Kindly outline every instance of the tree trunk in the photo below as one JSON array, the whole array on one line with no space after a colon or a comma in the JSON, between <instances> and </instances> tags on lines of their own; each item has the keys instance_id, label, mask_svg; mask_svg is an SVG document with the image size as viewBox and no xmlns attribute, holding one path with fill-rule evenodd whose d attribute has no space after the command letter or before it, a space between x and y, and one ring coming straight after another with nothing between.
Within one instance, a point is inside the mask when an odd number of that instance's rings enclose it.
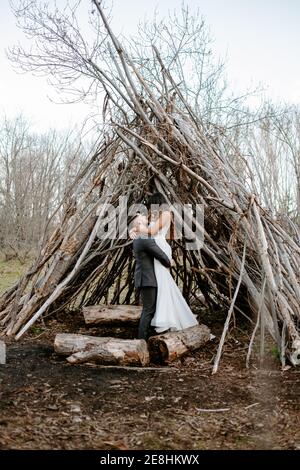
<instances>
[{"instance_id":1,"label":"tree trunk","mask_svg":"<svg viewBox=\"0 0 300 470\"><path fill-rule=\"evenodd\" d=\"M110 364L127 365L144 366L149 363L149 354L146 341L137 339L132 340L107 337L95 337L76 334L59 334L55 336L54 348L56 353L69 356L67 360L71 363L79 363L91 361L95 361L102 364Z\"/></svg>"},{"instance_id":2,"label":"tree trunk","mask_svg":"<svg viewBox=\"0 0 300 470\"><path fill-rule=\"evenodd\" d=\"M182 330L151 337L148 344L149 345L150 361L156 363L164 363L173 361L189 352L197 349L210 340L210 331L208 327L204 325L197 325L192 327Z\"/></svg>"},{"instance_id":3,"label":"tree trunk","mask_svg":"<svg viewBox=\"0 0 300 470\"><path fill-rule=\"evenodd\" d=\"M98 325L107 324L111 325L124 323L131 324L135 324L139 321L141 314L141 307L137 306L123 305L98 305L94 306L87 306L82 309L86 325Z\"/></svg>"}]
</instances>

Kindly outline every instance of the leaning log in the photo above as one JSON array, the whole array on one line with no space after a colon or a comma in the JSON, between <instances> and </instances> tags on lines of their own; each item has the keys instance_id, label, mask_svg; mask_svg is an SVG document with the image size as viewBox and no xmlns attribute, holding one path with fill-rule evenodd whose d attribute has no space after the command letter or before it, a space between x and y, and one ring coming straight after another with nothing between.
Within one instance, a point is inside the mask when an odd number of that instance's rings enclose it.
<instances>
[{"instance_id":1,"label":"leaning log","mask_svg":"<svg viewBox=\"0 0 300 470\"><path fill-rule=\"evenodd\" d=\"M85 323L88 325L115 325L124 323L129 324L135 324L139 321L141 314L141 306L121 305L97 305L95 306L91 306L83 307L82 311L84 316Z\"/></svg>"},{"instance_id":2,"label":"leaning log","mask_svg":"<svg viewBox=\"0 0 300 470\"><path fill-rule=\"evenodd\" d=\"M151 362L158 363L164 363L171 362L186 354L199 348L210 340L210 329L205 325L198 325L179 331L171 332L156 336L150 337L148 342L150 358Z\"/></svg>"},{"instance_id":3,"label":"leaning log","mask_svg":"<svg viewBox=\"0 0 300 470\"><path fill-rule=\"evenodd\" d=\"M149 354L146 341L138 339L131 340L107 337L96 337L77 334L59 334L55 336L54 346L55 352L62 355L69 356L67 360L71 363L96 362L103 364L141 366L146 366L149 362Z\"/></svg>"}]
</instances>

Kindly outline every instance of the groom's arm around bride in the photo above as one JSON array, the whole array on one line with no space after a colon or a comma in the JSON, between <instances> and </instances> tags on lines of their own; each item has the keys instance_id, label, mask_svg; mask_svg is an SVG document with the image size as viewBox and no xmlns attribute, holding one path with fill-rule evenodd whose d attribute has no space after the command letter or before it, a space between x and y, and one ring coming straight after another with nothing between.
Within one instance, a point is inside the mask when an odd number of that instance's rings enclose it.
<instances>
[{"instance_id":1,"label":"groom's arm around bride","mask_svg":"<svg viewBox=\"0 0 300 470\"><path fill-rule=\"evenodd\" d=\"M154 239L148 238L137 238L133 240L133 248L136 261L135 274L135 287L140 289L143 307L139 327L138 338L147 340L149 336L150 323L155 313L156 307L157 287L157 283L154 270L154 258L158 259L167 268L171 267L171 261L165 253L159 248Z\"/></svg>"}]
</instances>

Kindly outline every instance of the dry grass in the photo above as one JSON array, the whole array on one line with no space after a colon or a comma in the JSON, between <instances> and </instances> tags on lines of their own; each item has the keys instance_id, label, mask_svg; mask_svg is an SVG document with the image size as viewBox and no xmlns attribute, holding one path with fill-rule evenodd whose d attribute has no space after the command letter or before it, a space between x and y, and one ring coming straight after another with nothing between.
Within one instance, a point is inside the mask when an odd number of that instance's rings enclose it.
<instances>
[{"instance_id":1,"label":"dry grass","mask_svg":"<svg viewBox=\"0 0 300 470\"><path fill-rule=\"evenodd\" d=\"M18 259L12 259L8 261L5 261L4 256L1 252L0 254L0 295L7 289L11 287L28 268L31 263L31 260L28 260L22 265Z\"/></svg>"}]
</instances>

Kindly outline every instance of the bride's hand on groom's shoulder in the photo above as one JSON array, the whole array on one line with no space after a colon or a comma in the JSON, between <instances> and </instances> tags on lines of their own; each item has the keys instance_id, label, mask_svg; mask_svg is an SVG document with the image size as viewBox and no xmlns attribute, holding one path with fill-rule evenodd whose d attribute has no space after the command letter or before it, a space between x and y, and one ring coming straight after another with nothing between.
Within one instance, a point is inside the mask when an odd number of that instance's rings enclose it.
<instances>
[{"instance_id":1,"label":"bride's hand on groom's shoulder","mask_svg":"<svg viewBox=\"0 0 300 470\"><path fill-rule=\"evenodd\" d=\"M171 257L170 263L170 267L175 267L176 265L175 260L172 258Z\"/></svg>"},{"instance_id":2,"label":"bride's hand on groom's shoulder","mask_svg":"<svg viewBox=\"0 0 300 470\"><path fill-rule=\"evenodd\" d=\"M129 237L133 240L137 238L138 236L138 234L136 230L134 229L136 228L132 228L129 232Z\"/></svg>"}]
</instances>

